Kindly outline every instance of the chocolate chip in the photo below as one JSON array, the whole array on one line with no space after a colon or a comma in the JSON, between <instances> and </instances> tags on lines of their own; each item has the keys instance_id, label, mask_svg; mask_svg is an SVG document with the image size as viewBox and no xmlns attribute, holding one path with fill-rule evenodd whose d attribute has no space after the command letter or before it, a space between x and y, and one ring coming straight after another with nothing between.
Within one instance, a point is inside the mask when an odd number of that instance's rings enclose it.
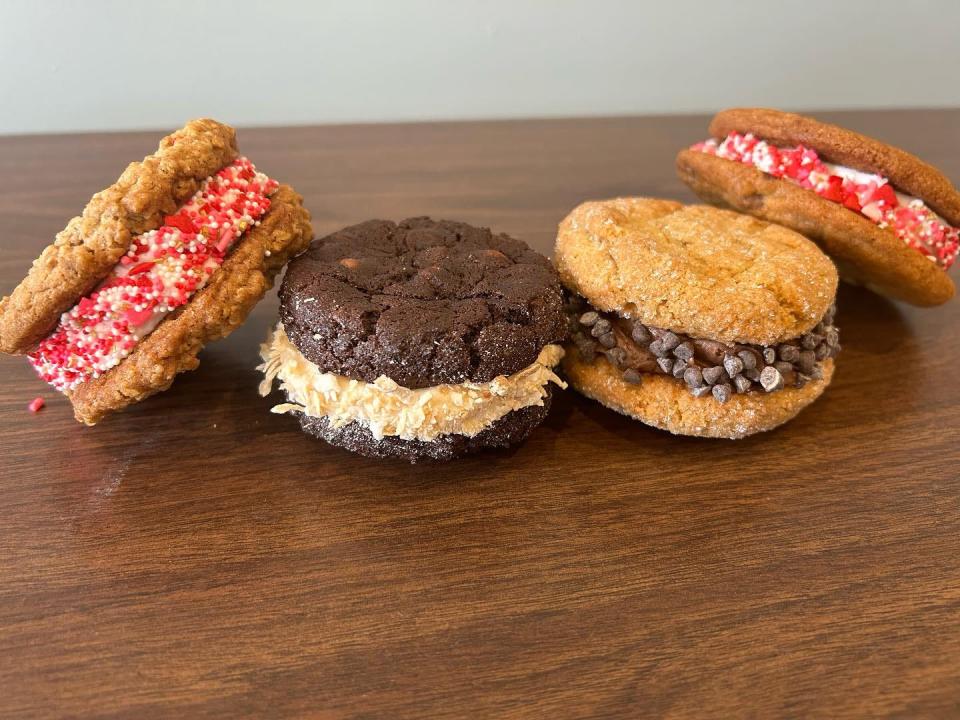
<instances>
[{"instance_id":1,"label":"chocolate chip","mask_svg":"<svg viewBox=\"0 0 960 720\"><path fill-rule=\"evenodd\" d=\"M673 360L669 358L664 357L657 360L657 364L663 372L668 374L672 374Z\"/></svg>"},{"instance_id":2,"label":"chocolate chip","mask_svg":"<svg viewBox=\"0 0 960 720\"><path fill-rule=\"evenodd\" d=\"M667 351L671 351L680 344L680 339L674 332L666 331L660 338L662 345Z\"/></svg>"},{"instance_id":3,"label":"chocolate chip","mask_svg":"<svg viewBox=\"0 0 960 720\"><path fill-rule=\"evenodd\" d=\"M617 343L616 338L613 332L607 332L597 337L601 345L606 348L611 348L615 347ZM595 324L594 329L597 327Z\"/></svg>"},{"instance_id":4,"label":"chocolate chip","mask_svg":"<svg viewBox=\"0 0 960 720\"><path fill-rule=\"evenodd\" d=\"M593 325L591 329L591 335L595 337L599 337L609 332L612 327L610 321L604 318L599 318Z\"/></svg>"},{"instance_id":5,"label":"chocolate chip","mask_svg":"<svg viewBox=\"0 0 960 720\"><path fill-rule=\"evenodd\" d=\"M669 355L670 350L664 347L662 340L658 338L650 343L649 350L655 355L660 358L663 358Z\"/></svg>"},{"instance_id":6,"label":"chocolate chip","mask_svg":"<svg viewBox=\"0 0 960 720\"><path fill-rule=\"evenodd\" d=\"M825 335L827 344L832 348L839 344L839 334L836 328L831 327L827 329Z\"/></svg>"},{"instance_id":7,"label":"chocolate chip","mask_svg":"<svg viewBox=\"0 0 960 720\"><path fill-rule=\"evenodd\" d=\"M774 363L776 359L776 351L772 348L764 348L762 352L764 360L768 365Z\"/></svg>"},{"instance_id":8,"label":"chocolate chip","mask_svg":"<svg viewBox=\"0 0 960 720\"><path fill-rule=\"evenodd\" d=\"M684 371L683 378L688 385L694 388L700 387L705 383L700 368L693 366L694 367L689 367Z\"/></svg>"},{"instance_id":9,"label":"chocolate chip","mask_svg":"<svg viewBox=\"0 0 960 720\"><path fill-rule=\"evenodd\" d=\"M580 324L589 327L594 325L599 319L599 314L594 311L588 311L580 316L579 320Z\"/></svg>"},{"instance_id":10,"label":"chocolate chip","mask_svg":"<svg viewBox=\"0 0 960 720\"><path fill-rule=\"evenodd\" d=\"M582 353L586 351L594 352L596 349L596 342L584 335L579 334L574 337L575 344Z\"/></svg>"},{"instance_id":11,"label":"chocolate chip","mask_svg":"<svg viewBox=\"0 0 960 720\"><path fill-rule=\"evenodd\" d=\"M782 375L774 366L767 366L762 371L760 377L760 385L768 392L772 392L783 388L784 382Z\"/></svg>"},{"instance_id":12,"label":"chocolate chip","mask_svg":"<svg viewBox=\"0 0 960 720\"><path fill-rule=\"evenodd\" d=\"M744 350L737 353L737 355L743 363L743 367L747 370L756 368L757 362L756 354L749 350Z\"/></svg>"},{"instance_id":13,"label":"chocolate chip","mask_svg":"<svg viewBox=\"0 0 960 720\"><path fill-rule=\"evenodd\" d=\"M823 378L823 370L818 366L816 366L811 374L811 378L815 380L819 380Z\"/></svg>"},{"instance_id":14,"label":"chocolate chip","mask_svg":"<svg viewBox=\"0 0 960 720\"><path fill-rule=\"evenodd\" d=\"M687 365L684 361L677 359L674 363L672 370L673 377L678 378L682 378L686 369L687 369Z\"/></svg>"},{"instance_id":15,"label":"chocolate chip","mask_svg":"<svg viewBox=\"0 0 960 720\"><path fill-rule=\"evenodd\" d=\"M723 383L724 384L713 385L712 392L713 396L718 402L723 403L728 401L732 394L732 388L729 384Z\"/></svg>"},{"instance_id":16,"label":"chocolate chip","mask_svg":"<svg viewBox=\"0 0 960 720\"><path fill-rule=\"evenodd\" d=\"M691 393L694 397L700 398L709 394L713 391L710 385L704 385L699 387L689 389Z\"/></svg>"},{"instance_id":17,"label":"chocolate chip","mask_svg":"<svg viewBox=\"0 0 960 720\"><path fill-rule=\"evenodd\" d=\"M713 385L724 379L725 373L724 368L720 366L713 366L702 369L702 378L709 384Z\"/></svg>"},{"instance_id":18,"label":"chocolate chip","mask_svg":"<svg viewBox=\"0 0 960 720\"><path fill-rule=\"evenodd\" d=\"M691 360L694 355L694 347L691 341L684 341L677 346L673 351L674 356L685 362Z\"/></svg>"},{"instance_id":19,"label":"chocolate chip","mask_svg":"<svg viewBox=\"0 0 960 720\"><path fill-rule=\"evenodd\" d=\"M799 348L793 345L786 344L780 346L778 354L781 361L792 363L797 362L800 352Z\"/></svg>"},{"instance_id":20,"label":"chocolate chip","mask_svg":"<svg viewBox=\"0 0 960 720\"><path fill-rule=\"evenodd\" d=\"M641 376L639 372L633 368L629 368L624 371L622 376L625 381L631 384L641 384Z\"/></svg>"},{"instance_id":21,"label":"chocolate chip","mask_svg":"<svg viewBox=\"0 0 960 720\"><path fill-rule=\"evenodd\" d=\"M823 336L813 333L808 333L801 338L801 346L806 350L814 350L817 346L823 340Z\"/></svg>"},{"instance_id":22,"label":"chocolate chip","mask_svg":"<svg viewBox=\"0 0 960 720\"><path fill-rule=\"evenodd\" d=\"M733 380L734 385L738 393L744 393L748 392L752 385L752 381L743 374L736 376Z\"/></svg>"},{"instance_id":23,"label":"chocolate chip","mask_svg":"<svg viewBox=\"0 0 960 720\"><path fill-rule=\"evenodd\" d=\"M734 378L742 372L744 368L744 363L739 357L732 355L727 355L724 359L723 366L727 373L732 378Z\"/></svg>"},{"instance_id":24,"label":"chocolate chip","mask_svg":"<svg viewBox=\"0 0 960 720\"><path fill-rule=\"evenodd\" d=\"M797 373L796 378L794 384L797 389L803 388L810 378L802 373Z\"/></svg>"},{"instance_id":25,"label":"chocolate chip","mask_svg":"<svg viewBox=\"0 0 960 720\"><path fill-rule=\"evenodd\" d=\"M744 370L741 376L747 378L753 382L759 382L760 376L760 370L753 368L749 368Z\"/></svg>"},{"instance_id":26,"label":"chocolate chip","mask_svg":"<svg viewBox=\"0 0 960 720\"><path fill-rule=\"evenodd\" d=\"M815 352L812 350L805 350L800 353L798 364L800 372L809 375L811 374L816 362Z\"/></svg>"},{"instance_id":27,"label":"chocolate chip","mask_svg":"<svg viewBox=\"0 0 960 720\"><path fill-rule=\"evenodd\" d=\"M778 361L774 363L774 367L779 371L781 375L787 378L794 372L794 368L792 364L786 361Z\"/></svg>"},{"instance_id":28,"label":"chocolate chip","mask_svg":"<svg viewBox=\"0 0 960 720\"><path fill-rule=\"evenodd\" d=\"M623 369L626 362L627 354L623 348L618 347L614 347L606 353L607 358L619 369Z\"/></svg>"},{"instance_id":29,"label":"chocolate chip","mask_svg":"<svg viewBox=\"0 0 960 720\"><path fill-rule=\"evenodd\" d=\"M646 327L641 323L638 322L634 324L631 332L631 336L634 341L640 344L648 344L652 339L652 335Z\"/></svg>"},{"instance_id":30,"label":"chocolate chip","mask_svg":"<svg viewBox=\"0 0 960 720\"><path fill-rule=\"evenodd\" d=\"M829 346L824 342L816 347L815 353L815 357L817 361L823 360L830 356L831 351Z\"/></svg>"}]
</instances>

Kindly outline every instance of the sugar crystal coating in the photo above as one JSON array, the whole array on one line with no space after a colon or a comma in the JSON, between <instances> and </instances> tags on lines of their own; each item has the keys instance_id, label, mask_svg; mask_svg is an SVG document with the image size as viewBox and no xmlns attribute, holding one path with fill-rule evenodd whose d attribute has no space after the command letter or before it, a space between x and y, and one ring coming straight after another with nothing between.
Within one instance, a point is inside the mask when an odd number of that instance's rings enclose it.
<instances>
[{"instance_id":1,"label":"sugar crystal coating","mask_svg":"<svg viewBox=\"0 0 960 720\"><path fill-rule=\"evenodd\" d=\"M118 364L169 314L188 302L206 283L223 262L230 249L247 229L257 224L270 208L269 196L277 190L277 182L258 172L248 159L241 157L206 180L194 196L159 228L137 236L114 270L99 286L63 315L57 328L28 357L41 378L60 391L67 391L92 378L98 377Z\"/></svg>"},{"instance_id":2,"label":"sugar crystal coating","mask_svg":"<svg viewBox=\"0 0 960 720\"><path fill-rule=\"evenodd\" d=\"M765 173L797 184L866 217L882 228L889 228L906 244L919 252L945 270L950 268L960 251L960 229L950 226L924 204L922 200L899 195L884 177L833 166L823 161L814 149L801 145L789 148L773 146L749 133L732 132L722 140L711 139L695 145L690 149L725 159L753 166Z\"/></svg>"}]
</instances>

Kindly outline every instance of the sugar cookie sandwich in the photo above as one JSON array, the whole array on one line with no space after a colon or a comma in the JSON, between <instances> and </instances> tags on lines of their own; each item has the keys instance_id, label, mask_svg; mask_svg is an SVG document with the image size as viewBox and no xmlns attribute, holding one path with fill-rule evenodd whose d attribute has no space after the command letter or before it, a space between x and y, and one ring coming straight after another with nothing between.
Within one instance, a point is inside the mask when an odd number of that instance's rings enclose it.
<instances>
[{"instance_id":1,"label":"sugar cookie sandwich","mask_svg":"<svg viewBox=\"0 0 960 720\"><path fill-rule=\"evenodd\" d=\"M836 261L842 279L922 307L943 304L955 294L954 283L947 274L960 248L960 193L940 171L906 152L860 134L804 116L767 109L729 109L716 115L708 128L712 138L680 152L677 158L678 174L702 199L789 227L817 242Z\"/></svg>"},{"instance_id":2,"label":"sugar cookie sandwich","mask_svg":"<svg viewBox=\"0 0 960 720\"><path fill-rule=\"evenodd\" d=\"M581 204L560 224L554 260L569 295L566 307L573 336L562 366L573 388L619 412L675 434L738 439L779 426L816 399L830 382L839 341L833 322L837 275L834 265L813 243L793 231L743 215L706 206L685 206L673 201L638 198L625 198Z\"/></svg>"},{"instance_id":3,"label":"sugar cookie sandwich","mask_svg":"<svg viewBox=\"0 0 960 720\"><path fill-rule=\"evenodd\" d=\"M398 224L376 220L349 227L313 243L309 251L291 263L280 289L280 321L262 348L264 379L260 392L266 396L276 379L288 400L272 410L295 415L305 432L348 450L375 457L450 459L482 448L507 446L523 440L548 414L553 385L565 386L552 370L560 361L567 326L558 276L547 259L511 237L461 223L413 217Z\"/></svg>"},{"instance_id":4,"label":"sugar cookie sandwich","mask_svg":"<svg viewBox=\"0 0 960 720\"><path fill-rule=\"evenodd\" d=\"M93 196L81 216L75 217L33 264L25 279L0 304L0 352L26 354L41 378L70 398L77 419L91 426L106 415L168 388L178 373L198 366L197 355L206 342L226 335L241 324L289 258L305 249L312 236L308 214L296 192L259 172L249 160L238 154L233 128L202 118L163 138L156 153L129 165L115 184Z\"/></svg>"}]
</instances>

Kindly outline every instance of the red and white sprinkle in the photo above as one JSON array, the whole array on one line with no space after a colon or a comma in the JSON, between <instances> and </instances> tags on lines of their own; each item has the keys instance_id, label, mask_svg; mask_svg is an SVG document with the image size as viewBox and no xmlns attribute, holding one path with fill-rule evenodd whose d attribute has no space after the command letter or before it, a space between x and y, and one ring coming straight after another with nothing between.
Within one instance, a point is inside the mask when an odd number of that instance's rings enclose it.
<instances>
[{"instance_id":1,"label":"red and white sprinkle","mask_svg":"<svg viewBox=\"0 0 960 720\"><path fill-rule=\"evenodd\" d=\"M45 400L41 397L37 397L29 403L28 408L31 413L36 413L40 411L45 405Z\"/></svg>"},{"instance_id":2,"label":"red and white sprinkle","mask_svg":"<svg viewBox=\"0 0 960 720\"><path fill-rule=\"evenodd\" d=\"M721 141L713 139L694 145L691 149L733 161L751 165L772 176L788 180L863 215L882 228L889 228L906 244L920 252L944 270L950 269L960 251L960 230L949 225L920 200L896 192L887 178L824 162L813 149L800 145L790 148L775 147L749 134L732 133Z\"/></svg>"},{"instance_id":3,"label":"red and white sprinkle","mask_svg":"<svg viewBox=\"0 0 960 720\"><path fill-rule=\"evenodd\" d=\"M249 227L257 225L270 207L269 197L277 190L278 182L257 171L251 162L242 156L206 180L194 196L159 228L136 237L127 252L105 280L73 308L62 315L58 327L28 358L40 376L62 393L100 375L120 363L167 315L188 302L192 295L202 288L224 260L230 249Z\"/></svg>"}]
</instances>

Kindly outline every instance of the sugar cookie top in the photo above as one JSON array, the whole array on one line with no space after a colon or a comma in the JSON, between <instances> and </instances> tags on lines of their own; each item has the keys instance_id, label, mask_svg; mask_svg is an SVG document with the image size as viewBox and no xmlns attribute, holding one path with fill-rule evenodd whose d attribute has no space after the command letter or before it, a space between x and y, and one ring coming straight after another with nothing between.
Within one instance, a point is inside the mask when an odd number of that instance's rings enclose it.
<instances>
[{"instance_id":1,"label":"sugar cookie top","mask_svg":"<svg viewBox=\"0 0 960 720\"><path fill-rule=\"evenodd\" d=\"M769 345L802 335L816 325L834 300L838 281L837 270L815 244L791 230L736 213L705 206L686 206L674 201L640 198L621 198L582 204L573 210L560 225L554 259L564 284L601 310L617 312L647 324L706 339Z\"/></svg>"},{"instance_id":2,"label":"sugar cookie top","mask_svg":"<svg viewBox=\"0 0 960 720\"><path fill-rule=\"evenodd\" d=\"M281 289L281 321L290 340L319 370L373 383L381 374L409 389L450 383L487 382L499 375L510 375L532 364L545 345L564 339L566 331L559 280L548 260L517 239L457 222L412 218L399 223L373 220L347 228L314 242L309 251L291 263Z\"/></svg>"}]
</instances>

